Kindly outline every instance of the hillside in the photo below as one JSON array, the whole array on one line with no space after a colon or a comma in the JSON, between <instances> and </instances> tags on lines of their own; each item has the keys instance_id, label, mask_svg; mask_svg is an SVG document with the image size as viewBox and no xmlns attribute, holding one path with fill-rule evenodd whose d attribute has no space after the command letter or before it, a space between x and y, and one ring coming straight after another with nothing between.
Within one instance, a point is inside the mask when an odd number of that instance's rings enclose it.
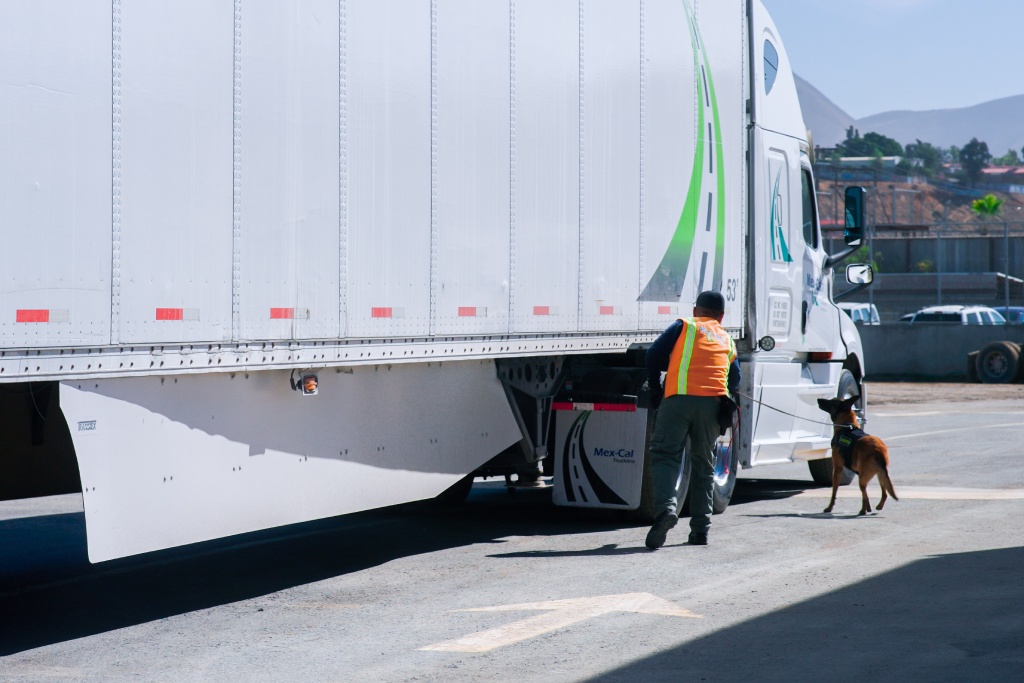
<instances>
[{"instance_id":1,"label":"hillside","mask_svg":"<svg viewBox=\"0 0 1024 683\"><path fill-rule=\"evenodd\" d=\"M896 111L882 113L860 119L856 126L863 132L874 131L895 139L902 144L912 143L917 138L940 147L962 146L973 137L986 142L992 155L1003 155L1010 149L1020 151L1024 144L1024 127L1021 123L1021 116L1024 111L1024 94L964 108L928 111L924 112Z\"/></svg>"},{"instance_id":2,"label":"hillside","mask_svg":"<svg viewBox=\"0 0 1024 683\"><path fill-rule=\"evenodd\" d=\"M797 90L807 127L812 131L815 145L831 147L845 139L847 129L852 125L856 125L855 119L836 105L807 81L795 75Z\"/></svg>"},{"instance_id":3,"label":"hillside","mask_svg":"<svg viewBox=\"0 0 1024 683\"><path fill-rule=\"evenodd\" d=\"M996 156L1004 154L1011 148L1020 152L1024 144L1024 127L1021 123L1021 116L1024 111L1024 95L1000 99L965 108L924 111L889 111L855 120L832 102L812 85L797 76L796 84L807 128L812 131L815 145L830 147L844 141L846 129L853 124L861 133L876 132L892 138L905 145L919 139L940 147L962 146L974 136L987 143L991 154Z\"/></svg>"}]
</instances>

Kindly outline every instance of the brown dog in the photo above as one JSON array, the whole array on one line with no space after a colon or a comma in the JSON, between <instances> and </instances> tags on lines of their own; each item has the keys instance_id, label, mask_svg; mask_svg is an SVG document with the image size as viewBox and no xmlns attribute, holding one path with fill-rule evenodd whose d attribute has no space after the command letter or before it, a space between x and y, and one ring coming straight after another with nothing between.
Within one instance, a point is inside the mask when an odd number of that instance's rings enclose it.
<instances>
[{"instance_id":1,"label":"brown dog","mask_svg":"<svg viewBox=\"0 0 1024 683\"><path fill-rule=\"evenodd\" d=\"M882 496L876 510L882 510L889 494L898 501L888 473L889 461L887 447L881 439L863 433L852 407L859 397L855 396L844 399L818 399L818 406L830 415L834 428L832 444L832 460L833 464L831 501L824 512L830 513L835 505L838 487L845 466L858 474L858 481L862 496L862 506L859 516L872 512L866 489L871 479L877 475L882 489Z\"/></svg>"}]
</instances>

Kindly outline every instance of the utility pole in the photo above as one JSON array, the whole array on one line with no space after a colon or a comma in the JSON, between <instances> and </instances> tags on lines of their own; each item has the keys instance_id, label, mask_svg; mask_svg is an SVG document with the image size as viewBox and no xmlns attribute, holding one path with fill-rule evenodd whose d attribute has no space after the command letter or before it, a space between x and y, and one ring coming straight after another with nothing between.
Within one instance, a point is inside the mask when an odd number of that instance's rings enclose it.
<instances>
[{"instance_id":1,"label":"utility pole","mask_svg":"<svg viewBox=\"0 0 1024 683\"><path fill-rule=\"evenodd\" d=\"M1004 217L1003 225L1004 229L1004 285L1006 318L1009 319L1010 315L1010 283L1009 260L1008 224Z\"/></svg>"},{"instance_id":2,"label":"utility pole","mask_svg":"<svg viewBox=\"0 0 1024 683\"><path fill-rule=\"evenodd\" d=\"M943 209L942 222L937 231L936 240L936 251L937 289L938 305L942 305L942 279L943 267L942 236L942 231L946 225L948 208L948 204L944 201L942 204Z\"/></svg>"},{"instance_id":3,"label":"utility pole","mask_svg":"<svg viewBox=\"0 0 1024 683\"><path fill-rule=\"evenodd\" d=\"M872 219L868 228L868 263L872 265L874 256L873 243L873 238L877 216L877 207L879 199L877 189L877 170L873 174L874 184L874 190L871 205ZM874 303L873 299L874 287L868 287L869 309L869 319L874 308Z\"/></svg>"}]
</instances>

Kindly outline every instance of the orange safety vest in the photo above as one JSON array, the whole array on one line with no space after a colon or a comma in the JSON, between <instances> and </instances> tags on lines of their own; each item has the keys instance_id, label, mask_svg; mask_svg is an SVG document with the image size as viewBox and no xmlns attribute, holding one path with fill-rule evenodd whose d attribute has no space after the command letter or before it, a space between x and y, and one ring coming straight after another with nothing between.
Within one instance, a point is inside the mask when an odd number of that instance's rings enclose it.
<instances>
[{"instance_id":1,"label":"orange safety vest","mask_svg":"<svg viewBox=\"0 0 1024 683\"><path fill-rule=\"evenodd\" d=\"M680 394L702 396L728 396L727 384L729 369L736 356L735 344L730 336L714 318L681 318L683 328L671 354L668 372L665 382L665 397Z\"/></svg>"}]
</instances>

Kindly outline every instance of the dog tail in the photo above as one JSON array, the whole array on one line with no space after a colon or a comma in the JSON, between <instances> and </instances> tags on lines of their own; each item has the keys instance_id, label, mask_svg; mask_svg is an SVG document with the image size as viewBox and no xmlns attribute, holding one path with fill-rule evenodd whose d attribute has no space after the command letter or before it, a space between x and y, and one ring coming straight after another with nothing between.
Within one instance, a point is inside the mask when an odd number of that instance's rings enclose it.
<instances>
[{"instance_id":1,"label":"dog tail","mask_svg":"<svg viewBox=\"0 0 1024 683\"><path fill-rule=\"evenodd\" d=\"M880 483L885 491L895 500L899 500L888 473L887 466L883 458L879 455L877 459L879 467L879 472L878 476Z\"/></svg>"}]
</instances>

